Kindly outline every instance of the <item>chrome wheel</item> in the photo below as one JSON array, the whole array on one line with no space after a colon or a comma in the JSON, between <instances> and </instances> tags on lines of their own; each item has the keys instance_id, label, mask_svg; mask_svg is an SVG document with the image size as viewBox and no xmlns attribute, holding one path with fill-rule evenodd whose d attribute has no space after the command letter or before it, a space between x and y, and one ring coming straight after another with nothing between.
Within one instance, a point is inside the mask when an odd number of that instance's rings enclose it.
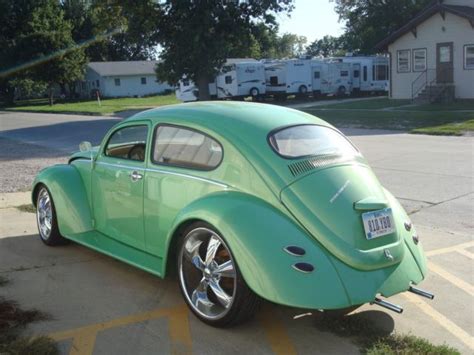
<instances>
[{"instance_id":1,"label":"chrome wheel","mask_svg":"<svg viewBox=\"0 0 474 355\"><path fill-rule=\"evenodd\" d=\"M180 252L178 261L179 275L181 286L188 303L194 311L204 318L210 320L215 320L223 318L230 310L234 301L237 286L235 265L230 251L223 240L217 233L210 229L203 227L192 229L185 237Z\"/></svg>"},{"instance_id":2,"label":"chrome wheel","mask_svg":"<svg viewBox=\"0 0 474 355\"><path fill-rule=\"evenodd\" d=\"M38 195L37 202L37 209L36 213L39 232L42 239L45 240L49 239L53 226L53 211L52 202L49 194L46 188L42 187Z\"/></svg>"}]
</instances>

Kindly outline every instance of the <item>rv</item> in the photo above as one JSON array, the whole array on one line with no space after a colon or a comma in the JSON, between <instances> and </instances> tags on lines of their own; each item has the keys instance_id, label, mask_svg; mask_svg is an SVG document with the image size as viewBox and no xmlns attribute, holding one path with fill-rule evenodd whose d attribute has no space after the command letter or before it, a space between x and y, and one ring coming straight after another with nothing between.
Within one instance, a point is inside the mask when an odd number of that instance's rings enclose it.
<instances>
[{"instance_id":1,"label":"rv","mask_svg":"<svg viewBox=\"0 0 474 355\"><path fill-rule=\"evenodd\" d=\"M228 60L219 73L216 78L217 92L217 97L222 99L229 98L239 98L250 96L255 99L266 93L265 76L265 72L263 63L253 60L244 61L236 60Z\"/></svg>"},{"instance_id":2,"label":"rv","mask_svg":"<svg viewBox=\"0 0 474 355\"><path fill-rule=\"evenodd\" d=\"M184 102L196 101L198 98L198 94L199 92L197 87L193 81L185 77L178 82L175 92L177 99ZM215 80L211 83L209 83L209 91L211 98L217 97L217 92Z\"/></svg>"},{"instance_id":3,"label":"rv","mask_svg":"<svg viewBox=\"0 0 474 355\"><path fill-rule=\"evenodd\" d=\"M269 61L264 63L265 67L265 73L266 89L268 94L272 94L276 96L285 96L291 94L307 95L312 90L311 73L311 61L304 59L290 59L288 60L283 60Z\"/></svg>"},{"instance_id":4,"label":"rv","mask_svg":"<svg viewBox=\"0 0 474 355\"><path fill-rule=\"evenodd\" d=\"M351 64L347 63L333 62L327 62L320 60L311 60L311 68L312 88L314 96L325 95L334 95L343 96L351 94Z\"/></svg>"},{"instance_id":5,"label":"rv","mask_svg":"<svg viewBox=\"0 0 474 355\"><path fill-rule=\"evenodd\" d=\"M363 57L353 56L348 56L344 57L334 58L337 62L348 63L352 66L351 71L352 89L353 93L367 93L386 92L388 91L389 71L389 63L387 57L377 56L367 56Z\"/></svg>"}]
</instances>

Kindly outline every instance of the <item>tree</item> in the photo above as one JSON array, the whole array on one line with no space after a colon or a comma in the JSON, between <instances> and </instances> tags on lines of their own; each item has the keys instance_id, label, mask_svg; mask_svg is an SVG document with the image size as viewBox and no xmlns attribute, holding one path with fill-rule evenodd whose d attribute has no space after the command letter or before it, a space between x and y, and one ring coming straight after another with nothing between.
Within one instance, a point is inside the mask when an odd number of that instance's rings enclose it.
<instances>
[{"instance_id":1,"label":"tree","mask_svg":"<svg viewBox=\"0 0 474 355\"><path fill-rule=\"evenodd\" d=\"M376 52L375 45L396 30L402 26L419 11L433 0L335 0L335 9L339 16L340 20L345 21L345 34L348 46L351 51L371 54Z\"/></svg>"},{"instance_id":2,"label":"tree","mask_svg":"<svg viewBox=\"0 0 474 355\"><path fill-rule=\"evenodd\" d=\"M316 40L312 43L306 48L306 54L313 57L315 56L330 57L337 56L341 56L345 55L346 50L347 46L344 35L337 37L327 35L320 39Z\"/></svg>"},{"instance_id":3,"label":"tree","mask_svg":"<svg viewBox=\"0 0 474 355\"><path fill-rule=\"evenodd\" d=\"M10 2L2 0L0 4L0 10L5 10L5 13L1 13L2 20L6 19L0 40L2 51L1 62L6 65L1 74L3 90L11 100L12 82L27 79L32 80L39 84L44 83L49 89L50 104L53 104L53 84L63 85L83 78L86 59L83 49L77 47L72 38L72 25L64 17L64 13L60 7L59 2L54 0L29 0Z\"/></svg>"},{"instance_id":4,"label":"tree","mask_svg":"<svg viewBox=\"0 0 474 355\"><path fill-rule=\"evenodd\" d=\"M242 53L242 48L252 48L256 38L252 31L261 24L275 25L275 17L271 14L286 11L291 11L293 7L293 0L272 0L245 2L241 1L206 0L187 2L176 0L171 0L164 3L160 3L161 19L157 24L162 52L160 56L161 62L157 67L157 75L160 80L166 80L172 84L176 83L185 75L198 84L200 101L209 98L208 83L225 61L225 59Z\"/></svg>"}]
</instances>

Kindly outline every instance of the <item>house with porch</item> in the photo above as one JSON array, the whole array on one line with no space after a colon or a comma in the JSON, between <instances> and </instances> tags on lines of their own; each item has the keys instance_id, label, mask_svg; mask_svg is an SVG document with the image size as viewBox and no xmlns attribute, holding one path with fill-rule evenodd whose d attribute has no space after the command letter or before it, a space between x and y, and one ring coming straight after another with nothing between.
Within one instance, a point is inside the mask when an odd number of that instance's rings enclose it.
<instances>
[{"instance_id":1,"label":"house with porch","mask_svg":"<svg viewBox=\"0 0 474 355\"><path fill-rule=\"evenodd\" d=\"M80 84L80 88L81 96L86 97L95 96L97 92L103 97L138 97L162 93L168 90L174 90L174 87L170 86L167 82L162 82L157 79L155 69L157 61L112 61L108 62L91 62L87 64L85 78Z\"/></svg>"},{"instance_id":2,"label":"house with porch","mask_svg":"<svg viewBox=\"0 0 474 355\"><path fill-rule=\"evenodd\" d=\"M389 97L395 99L410 99L423 102L440 102L451 101L455 99L474 99L474 0L437 0L432 2L416 16L377 45L377 49L384 52L388 52L390 59L390 74Z\"/></svg>"}]
</instances>

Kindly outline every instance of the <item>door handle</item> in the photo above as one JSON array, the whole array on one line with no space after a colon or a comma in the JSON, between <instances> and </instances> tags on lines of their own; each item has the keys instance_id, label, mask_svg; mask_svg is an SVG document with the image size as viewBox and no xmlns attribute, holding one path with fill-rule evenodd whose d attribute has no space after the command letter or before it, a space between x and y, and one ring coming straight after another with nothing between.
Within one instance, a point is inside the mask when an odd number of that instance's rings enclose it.
<instances>
[{"instance_id":1,"label":"door handle","mask_svg":"<svg viewBox=\"0 0 474 355\"><path fill-rule=\"evenodd\" d=\"M136 171L133 171L130 175L130 177L133 183L134 182L141 180L143 177L144 176Z\"/></svg>"}]
</instances>

